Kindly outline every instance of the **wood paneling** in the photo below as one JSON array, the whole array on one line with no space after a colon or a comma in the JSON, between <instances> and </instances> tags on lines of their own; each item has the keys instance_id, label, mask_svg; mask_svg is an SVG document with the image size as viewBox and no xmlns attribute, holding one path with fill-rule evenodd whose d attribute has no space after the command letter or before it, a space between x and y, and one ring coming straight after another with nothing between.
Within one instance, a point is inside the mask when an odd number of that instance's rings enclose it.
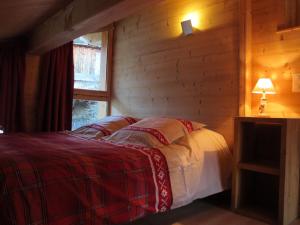
<instances>
[{"instance_id":1,"label":"wood paneling","mask_svg":"<svg viewBox=\"0 0 300 225\"><path fill-rule=\"evenodd\" d=\"M285 0L252 0L252 15L253 13L252 27L252 88L259 77L264 76L271 77L274 83L277 93L274 95L268 95L269 103L266 110L269 115L279 117L300 117L300 93L292 93L292 75L295 73L300 73L300 30L292 30L288 32L277 32L277 28L282 23L285 11L284 7L282 7ZM252 94L252 113L257 114L260 95Z\"/></svg>"},{"instance_id":2,"label":"wood paneling","mask_svg":"<svg viewBox=\"0 0 300 225\"><path fill-rule=\"evenodd\" d=\"M292 29L296 27L298 27L299 29L300 23L300 10L299 12L300 6L300 1L298 0L281 0L280 7L283 8L284 8L283 16L284 16L282 23L279 24L278 27L281 30Z\"/></svg>"},{"instance_id":3,"label":"wood paneling","mask_svg":"<svg viewBox=\"0 0 300 225\"><path fill-rule=\"evenodd\" d=\"M56 13L56 14L49 18L42 24L35 29L29 41L29 49L31 53L40 54L62 45L78 37L92 32L101 31L113 22L120 20L145 7L161 1L159 0L74 0L69 5Z\"/></svg>"},{"instance_id":4,"label":"wood paneling","mask_svg":"<svg viewBox=\"0 0 300 225\"><path fill-rule=\"evenodd\" d=\"M251 8L252 0L240 0L240 27L239 31L240 49L240 70L239 81L240 89L239 100L239 116L251 115L251 103L252 73L251 75L252 67L252 36L252 19Z\"/></svg>"},{"instance_id":5,"label":"wood paneling","mask_svg":"<svg viewBox=\"0 0 300 225\"><path fill-rule=\"evenodd\" d=\"M31 132L35 131L37 123L36 119L37 117L37 103L38 99L39 77L39 73L40 57L38 56L30 55L26 55L26 70L25 85L24 94L25 114L24 112L25 120L25 127L26 131Z\"/></svg>"},{"instance_id":6,"label":"wood paneling","mask_svg":"<svg viewBox=\"0 0 300 225\"><path fill-rule=\"evenodd\" d=\"M40 24L48 17L53 15L57 11L65 6L73 0L11 0L0 0L0 28L0 39L6 39L15 37L21 35L32 30L35 26Z\"/></svg>"},{"instance_id":7,"label":"wood paneling","mask_svg":"<svg viewBox=\"0 0 300 225\"><path fill-rule=\"evenodd\" d=\"M166 0L117 23L115 33L112 114L122 113L142 117L154 115L164 115L188 118L206 123L209 128L217 130L224 135L231 146L233 138L233 116L238 115L239 89L239 5L237 0L208 0L204 1L190 0ZM200 25L191 36L182 36L180 22L188 12L198 12L200 20Z\"/></svg>"}]
</instances>

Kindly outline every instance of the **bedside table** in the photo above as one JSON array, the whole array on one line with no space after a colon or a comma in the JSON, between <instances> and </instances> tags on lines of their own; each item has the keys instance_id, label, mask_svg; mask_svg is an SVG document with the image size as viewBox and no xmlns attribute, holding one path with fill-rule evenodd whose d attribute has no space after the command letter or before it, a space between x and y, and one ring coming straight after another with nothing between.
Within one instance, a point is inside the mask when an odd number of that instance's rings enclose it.
<instances>
[{"instance_id":1,"label":"bedside table","mask_svg":"<svg viewBox=\"0 0 300 225\"><path fill-rule=\"evenodd\" d=\"M232 207L234 211L241 214L259 219L272 224L287 225L298 217L299 199L299 188L300 144L300 119L271 118L249 117L237 117L235 120L235 138L233 179L232 194Z\"/></svg>"}]
</instances>

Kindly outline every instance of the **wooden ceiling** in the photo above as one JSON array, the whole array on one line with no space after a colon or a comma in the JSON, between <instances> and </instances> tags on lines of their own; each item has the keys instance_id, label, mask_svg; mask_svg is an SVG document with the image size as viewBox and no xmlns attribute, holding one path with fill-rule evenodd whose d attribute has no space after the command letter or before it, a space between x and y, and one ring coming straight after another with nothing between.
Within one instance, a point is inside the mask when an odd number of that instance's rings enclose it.
<instances>
[{"instance_id":1,"label":"wooden ceiling","mask_svg":"<svg viewBox=\"0 0 300 225\"><path fill-rule=\"evenodd\" d=\"M69 4L73 0L0 0L0 40L12 38L28 34L36 26L40 24L46 20L46 19L54 14L59 10Z\"/></svg>"}]
</instances>

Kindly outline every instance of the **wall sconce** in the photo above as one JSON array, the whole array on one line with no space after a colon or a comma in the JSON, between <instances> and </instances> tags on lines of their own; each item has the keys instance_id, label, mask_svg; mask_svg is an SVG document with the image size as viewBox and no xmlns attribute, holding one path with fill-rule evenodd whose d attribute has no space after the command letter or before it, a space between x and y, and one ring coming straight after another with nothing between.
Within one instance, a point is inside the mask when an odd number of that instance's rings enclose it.
<instances>
[{"instance_id":1,"label":"wall sconce","mask_svg":"<svg viewBox=\"0 0 300 225\"><path fill-rule=\"evenodd\" d=\"M181 20L182 21L181 23L182 31L185 36L190 35L196 30L199 30L200 28L200 22L201 16L200 12L194 11L192 12L190 12L184 15Z\"/></svg>"},{"instance_id":2,"label":"wall sconce","mask_svg":"<svg viewBox=\"0 0 300 225\"><path fill-rule=\"evenodd\" d=\"M267 99L266 95L269 94L276 94L274 86L270 78L260 78L257 82L252 92L253 93L258 94L262 94L262 96L260 100L259 113L259 115L263 116L267 114L265 114L265 110L267 103Z\"/></svg>"},{"instance_id":3,"label":"wall sconce","mask_svg":"<svg viewBox=\"0 0 300 225\"><path fill-rule=\"evenodd\" d=\"M191 20L186 20L181 22L182 31L185 36L190 35L193 33L193 29L192 22Z\"/></svg>"},{"instance_id":4,"label":"wall sconce","mask_svg":"<svg viewBox=\"0 0 300 225\"><path fill-rule=\"evenodd\" d=\"M3 126L0 125L0 135L3 134L4 134L4 130Z\"/></svg>"}]
</instances>

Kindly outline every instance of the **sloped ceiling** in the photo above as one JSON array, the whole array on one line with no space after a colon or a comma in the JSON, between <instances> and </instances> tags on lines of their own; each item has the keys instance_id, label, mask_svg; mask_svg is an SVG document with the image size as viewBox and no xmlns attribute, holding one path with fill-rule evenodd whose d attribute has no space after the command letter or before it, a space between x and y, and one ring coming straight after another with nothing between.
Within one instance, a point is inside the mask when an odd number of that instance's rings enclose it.
<instances>
[{"instance_id":1,"label":"sloped ceiling","mask_svg":"<svg viewBox=\"0 0 300 225\"><path fill-rule=\"evenodd\" d=\"M40 24L59 10L69 4L73 0L0 0L0 40L13 38L21 36L28 34L32 31L34 27Z\"/></svg>"}]
</instances>

